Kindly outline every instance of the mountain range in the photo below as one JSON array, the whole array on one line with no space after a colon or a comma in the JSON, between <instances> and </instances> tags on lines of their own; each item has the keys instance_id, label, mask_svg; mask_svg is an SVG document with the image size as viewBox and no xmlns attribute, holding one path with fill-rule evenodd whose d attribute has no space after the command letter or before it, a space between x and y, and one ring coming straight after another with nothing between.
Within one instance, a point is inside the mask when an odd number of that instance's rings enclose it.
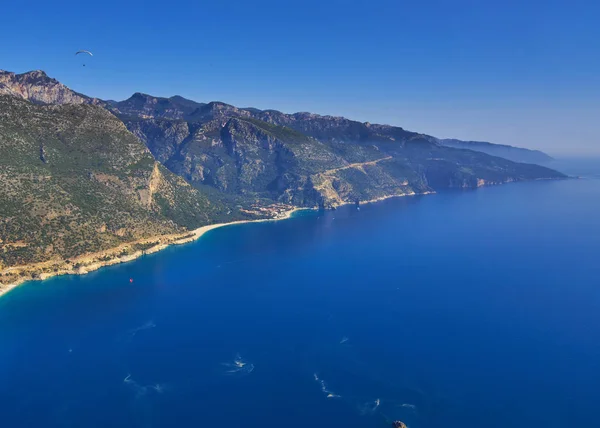
<instances>
[{"instance_id":1,"label":"mountain range","mask_svg":"<svg viewBox=\"0 0 600 428\"><path fill-rule=\"evenodd\" d=\"M452 188L471 188L514 181L565 178L562 173L531 163L520 163L513 160L540 161L547 159L543 153L492 144L439 139L393 126L358 122L346 118L305 113L286 114L279 111L237 107L220 102L199 103L179 96L164 98L138 93L123 101L105 101L76 92L39 70L21 74L0 71L0 174L3 185L0 189L0 275L0 282L15 281L15 275L39 276L54 266L74 265L69 260L87 254L94 254L130 243L134 250L144 240L184 233L210 223L270 217L292 207L334 208L344 203L359 203L388 197L427 193ZM36 270L19 268L34 263Z\"/></svg>"},{"instance_id":2,"label":"mountain range","mask_svg":"<svg viewBox=\"0 0 600 428\"><path fill-rule=\"evenodd\" d=\"M538 150L533 150L506 145L477 141L465 141L454 139L439 139L438 143L445 146L461 149L475 150L495 156L502 157L517 162L540 164L547 164L554 160L550 155Z\"/></svg>"}]
</instances>

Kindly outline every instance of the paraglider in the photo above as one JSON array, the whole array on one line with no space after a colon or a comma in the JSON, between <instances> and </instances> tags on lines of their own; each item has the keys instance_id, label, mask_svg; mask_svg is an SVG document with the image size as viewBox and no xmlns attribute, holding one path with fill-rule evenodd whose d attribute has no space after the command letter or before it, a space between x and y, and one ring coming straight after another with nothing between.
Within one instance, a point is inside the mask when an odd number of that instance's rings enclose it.
<instances>
[{"instance_id":1,"label":"paraglider","mask_svg":"<svg viewBox=\"0 0 600 428\"><path fill-rule=\"evenodd\" d=\"M76 56L80 54L88 54L88 55L93 57L93 53L87 50L80 50L76 52L75 55ZM85 63L83 65L85 68Z\"/></svg>"}]
</instances>

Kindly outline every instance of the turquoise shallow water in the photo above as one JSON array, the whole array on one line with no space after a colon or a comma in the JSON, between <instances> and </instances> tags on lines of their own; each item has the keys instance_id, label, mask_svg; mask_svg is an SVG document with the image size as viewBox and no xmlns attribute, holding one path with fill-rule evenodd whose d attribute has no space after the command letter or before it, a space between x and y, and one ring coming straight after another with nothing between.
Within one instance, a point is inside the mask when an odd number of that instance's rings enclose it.
<instances>
[{"instance_id":1,"label":"turquoise shallow water","mask_svg":"<svg viewBox=\"0 0 600 428\"><path fill-rule=\"evenodd\" d=\"M600 364L600 179L585 179L514 184L472 191L393 199L381 203L323 213L304 212L291 220L233 226L211 231L199 241L86 275L29 283L0 298L0 424L7 427L307 427L387 427L397 417L412 427L596 427Z\"/></svg>"}]
</instances>

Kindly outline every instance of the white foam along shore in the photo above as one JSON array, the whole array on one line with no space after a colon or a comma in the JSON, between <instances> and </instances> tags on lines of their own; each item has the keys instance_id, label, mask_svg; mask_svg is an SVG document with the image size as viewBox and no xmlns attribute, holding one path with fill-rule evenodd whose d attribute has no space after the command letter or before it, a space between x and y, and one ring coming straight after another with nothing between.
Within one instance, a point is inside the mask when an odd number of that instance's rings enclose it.
<instances>
[{"instance_id":1,"label":"white foam along shore","mask_svg":"<svg viewBox=\"0 0 600 428\"><path fill-rule=\"evenodd\" d=\"M274 218L268 218L252 220L243 220L207 225L181 234L161 235L123 244L117 247L90 254L81 255L70 260L52 260L33 264L9 267L0 271L2 277L12 276L17 277L6 283L0 282L0 297L12 289L24 283L31 281L42 281L56 276L67 275L82 275L99 269L103 267L132 261L144 255L155 253L173 245L179 245L195 241L211 230L227 226L251 223L276 221L288 219L297 211L310 210L315 208L303 208L295 207ZM361 201L360 204L375 203L392 198L408 196L415 196L435 193L431 192L416 193L412 192L405 194L384 196L365 201ZM122 256L123 251L137 244L150 244L156 243L145 250L139 250ZM336 206L351 205L355 202L345 202Z\"/></svg>"}]
</instances>

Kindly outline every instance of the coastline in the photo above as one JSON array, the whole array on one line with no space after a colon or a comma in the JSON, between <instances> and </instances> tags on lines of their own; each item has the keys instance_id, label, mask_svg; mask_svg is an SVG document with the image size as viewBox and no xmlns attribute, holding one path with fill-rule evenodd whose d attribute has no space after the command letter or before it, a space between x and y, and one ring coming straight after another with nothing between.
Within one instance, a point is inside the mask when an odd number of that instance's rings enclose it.
<instances>
[{"instance_id":1,"label":"coastline","mask_svg":"<svg viewBox=\"0 0 600 428\"><path fill-rule=\"evenodd\" d=\"M427 191L419 193L413 192L397 195L390 195L376 198L365 201L359 201L359 205L375 203L383 201L388 199L400 197L415 196L422 196L426 195L435 194L437 193L434 191ZM335 208L342 206L355 204L355 202L345 202L337 206Z\"/></svg>"},{"instance_id":2,"label":"coastline","mask_svg":"<svg viewBox=\"0 0 600 428\"><path fill-rule=\"evenodd\" d=\"M0 271L0 275L12 274L18 278L5 284L0 282L0 298L9 291L25 283L32 281L41 281L58 276L67 275L84 275L104 267L132 261L144 255L153 254L173 245L181 245L195 241L211 230L228 226L251 223L276 221L290 219L295 212L307 210L313 210L317 208L295 207L276 217L251 220L242 220L206 225L193 230L171 235L161 235L130 242L99 252L78 256L69 261L61 259L57 259L25 265L9 267ZM360 205L380 202L392 198L433 194L433 190L421 193L412 192L403 194L389 195L375 198L365 201L359 201ZM142 250L127 252L134 245L150 246ZM356 204L348 201L333 207L334 209L342 206Z\"/></svg>"},{"instance_id":3,"label":"coastline","mask_svg":"<svg viewBox=\"0 0 600 428\"><path fill-rule=\"evenodd\" d=\"M181 245L195 241L211 230L228 226L248 223L278 221L291 218L294 212L313 209L296 207L287 211L280 216L272 218L266 218L251 220L241 220L223 223L219 223L202 226L196 229L177 234L161 235L130 242L109 249L94 253L82 255L74 258L70 261L59 259L25 265L9 267L0 271L1 275L13 274L19 278L7 283L0 283L0 298L9 291L25 283L32 281L42 281L53 277L65 275L83 275L104 267L132 261L144 255L153 254L173 245ZM123 253L135 245L150 245L147 249Z\"/></svg>"}]
</instances>

